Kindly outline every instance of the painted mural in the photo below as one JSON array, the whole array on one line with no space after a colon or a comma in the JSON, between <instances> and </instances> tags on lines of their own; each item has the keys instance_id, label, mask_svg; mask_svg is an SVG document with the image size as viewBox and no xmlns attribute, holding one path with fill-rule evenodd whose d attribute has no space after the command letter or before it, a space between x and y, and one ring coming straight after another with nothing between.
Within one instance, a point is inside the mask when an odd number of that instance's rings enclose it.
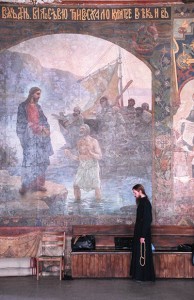
<instances>
[{"instance_id":1,"label":"painted mural","mask_svg":"<svg viewBox=\"0 0 194 300\"><path fill-rule=\"evenodd\" d=\"M176 61L176 70L177 76L176 87L178 96L176 101L176 112L173 119L174 139L174 188L175 210L182 215L182 222L188 224L193 224L192 220L193 214L192 214L194 206L193 203L194 179L194 19L188 17L183 19L181 18L175 20L174 31L174 53Z\"/></svg>"},{"instance_id":2,"label":"painted mural","mask_svg":"<svg viewBox=\"0 0 194 300\"><path fill-rule=\"evenodd\" d=\"M134 205L130 190L132 184L137 181L145 182L151 195L152 152L151 148L152 126L152 110L151 71L142 61L123 49L109 42L90 36L71 34L61 34L34 38L1 52L1 62L2 75L6 84L5 109L1 123L2 129L2 141L6 139L9 147L13 152L12 162L3 168L3 178L7 177L12 184L6 183L7 188L13 188L13 196L9 200L9 206L2 210L3 214L38 214L43 217L45 213L50 215L89 214L120 214L125 213L124 207ZM17 189L13 187L13 178L17 183ZM136 165L141 159L141 166Z\"/></svg>"},{"instance_id":3,"label":"painted mural","mask_svg":"<svg viewBox=\"0 0 194 300\"><path fill-rule=\"evenodd\" d=\"M154 224L193 224L192 204L193 200L193 155L192 144L193 74L193 17L192 6L160 7L97 7L93 8L70 6L53 7L37 5L19 6L1 5L0 47L1 105L0 111L1 179L0 212L0 226L64 226L67 232L73 224L130 224L134 222L136 206L131 190L132 186L138 182L143 183L153 204Z\"/></svg>"}]
</instances>

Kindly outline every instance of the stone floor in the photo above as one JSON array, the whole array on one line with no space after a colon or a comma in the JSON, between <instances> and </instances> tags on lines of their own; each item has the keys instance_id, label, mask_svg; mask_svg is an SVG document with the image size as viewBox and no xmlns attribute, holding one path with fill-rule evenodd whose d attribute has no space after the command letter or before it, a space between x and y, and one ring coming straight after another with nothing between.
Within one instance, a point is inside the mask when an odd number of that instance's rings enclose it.
<instances>
[{"instance_id":1,"label":"stone floor","mask_svg":"<svg viewBox=\"0 0 194 300\"><path fill-rule=\"evenodd\" d=\"M30 277L14 277L0 278L0 300L19 300L34 299L38 300L42 299L51 300L59 299L68 300L126 300L194 300L194 279L159 279L154 283L150 282L142 283L135 282L127 279L82 279L64 280L60 281L57 277L45 277L37 281L35 277L28 276Z\"/></svg>"}]
</instances>

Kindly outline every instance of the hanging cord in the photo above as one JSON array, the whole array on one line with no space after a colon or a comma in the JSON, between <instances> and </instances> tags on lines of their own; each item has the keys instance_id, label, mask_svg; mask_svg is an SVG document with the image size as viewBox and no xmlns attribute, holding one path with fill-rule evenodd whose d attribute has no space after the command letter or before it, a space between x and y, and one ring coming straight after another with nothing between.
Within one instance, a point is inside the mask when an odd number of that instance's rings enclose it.
<instances>
[{"instance_id":1,"label":"hanging cord","mask_svg":"<svg viewBox=\"0 0 194 300\"><path fill-rule=\"evenodd\" d=\"M140 243L140 264L142 267L145 266L146 260L146 252L145 241L142 243Z\"/></svg>"}]
</instances>

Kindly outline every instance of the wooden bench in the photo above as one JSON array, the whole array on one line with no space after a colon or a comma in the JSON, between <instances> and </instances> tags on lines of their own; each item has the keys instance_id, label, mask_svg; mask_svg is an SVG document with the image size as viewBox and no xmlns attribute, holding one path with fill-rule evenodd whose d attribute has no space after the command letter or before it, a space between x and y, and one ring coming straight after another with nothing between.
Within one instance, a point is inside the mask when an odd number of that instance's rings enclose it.
<instances>
[{"instance_id":1,"label":"wooden bench","mask_svg":"<svg viewBox=\"0 0 194 300\"><path fill-rule=\"evenodd\" d=\"M114 237L125 236L133 236L133 229L128 227L124 225L114 226L107 226L95 225L90 226L84 225L80 226L74 225L72 231L72 236L74 237L82 235L94 235L96 243L96 250L91 252L92 251L84 252L71 252L71 263L72 277L75 278L86 278L84 277L93 278L119 277L122 278L129 277L129 266L131 257L131 253L128 251L115 251Z\"/></svg>"},{"instance_id":2,"label":"wooden bench","mask_svg":"<svg viewBox=\"0 0 194 300\"><path fill-rule=\"evenodd\" d=\"M71 262L72 278L129 278L129 273L131 257L131 252L124 250L119 251L115 249L114 237L129 237L133 236L134 227L127 225L75 225L72 229L72 237L83 235L95 235L96 247L95 251L77 252L71 252ZM194 227L180 226L152 226L152 241L155 248L153 254L156 276L158 278L194 278L194 267L191 263L191 252L178 252L176 247L180 244L194 244Z\"/></svg>"},{"instance_id":3,"label":"wooden bench","mask_svg":"<svg viewBox=\"0 0 194 300\"><path fill-rule=\"evenodd\" d=\"M156 250L153 257L154 259L154 263L155 267L156 277L161 278L194 278L194 267L191 262L192 256L192 252L178 252L177 246L181 244L194 244L194 227L182 226L152 226L152 240Z\"/></svg>"}]
</instances>

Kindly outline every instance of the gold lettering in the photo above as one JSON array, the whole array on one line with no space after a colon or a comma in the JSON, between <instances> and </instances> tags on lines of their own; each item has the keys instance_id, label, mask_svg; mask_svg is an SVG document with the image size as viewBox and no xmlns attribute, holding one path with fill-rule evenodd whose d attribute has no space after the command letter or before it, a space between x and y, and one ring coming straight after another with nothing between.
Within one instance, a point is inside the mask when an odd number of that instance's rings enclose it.
<instances>
[{"instance_id":1,"label":"gold lettering","mask_svg":"<svg viewBox=\"0 0 194 300\"><path fill-rule=\"evenodd\" d=\"M159 18L159 9L157 8L154 9L154 14L155 18Z\"/></svg>"},{"instance_id":2,"label":"gold lettering","mask_svg":"<svg viewBox=\"0 0 194 300\"><path fill-rule=\"evenodd\" d=\"M111 12L113 21L114 20L118 19L117 18L117 10L116 9L112 9Z\"/></svg>"},{"instance_id":3,"label":"gold lettering","mask_svg":"<svg viewBox=\"0 0 194 300\"><path fill-rule=\"evenodd\" d=\"M170 18L170 14L167 7L147 7L121 8L99 8L73 8L51 7L44 7L34 6L29 9L29 7L15 6L2 6L1 11L1 19L7 19L30 20L31 18L34 20L67 20L69 19L73 21L84 21L107 20L128 20L133 18L134 20L145 19L160 19L158 18L166 19Z\"/></svg>"},{"instance_id":4,"label":"gold lettering","mask_svg":"<svg viewBox=\"0 0 194 300\"><path fill-rule=\"evenodd\" d=\"M18 10L19 10L18 15L18 20L22 20L23 18L23 11L21 7L19 7Z\"/></svg>"},{"instance_id":5,"label":"gold lettering","mask_svg":"<svg viewBox=\"0 0 194 300\"><path fill-rule=\"evenodd\" d=\"M82 19L83 21L90 20L88 17L88 10L84 9L82 11Z\"/></svg>"},{"instance_id":6,"label":"gold lettering","mask_svg":"<svg viewBox=\"0 0 194 300\"><path fill-rule=\"evenodd\" d=\"M63 20L67 20L68 18L68 10L66 9L62 9L61 14L61 19Z\"/></svg>"},{"instance_id":7,"label":"gold lettering","mask_svg":"<svg viewBox=\"0 0 194 300\"><path fill-rule=\"evenodd\" d=\"M2 7L2 18L5 19L7 18L6 12L7 8L6 7Z\"/></svg>"},{"instance_id":8,"label":"gold lettering","mask_svg":"<svg viewBox=\"0 0 194 300\"><path fill-rule=\"evenodd\" d=\"M17 19L19 20L30 19L30 15L28 13L28 8L21 7L17 7L18 11L18 14L16 11L13 7L2 7L2 18Z\"/></svg>"},{"instance_id":9,"label":"gold lettering","mask_svg":"<svg viewBox=\"0 0 194 300\"><path fill-rule=\"evenodd\" d=\"M112 11L109 10L111 9L104 9L101 11L100 18L102 20L106 20L110 19Z\"/></svg>"},{"instance_id":10,"label":"gold lettering","mask_svg":"<svg viewBox=\"0 0 194 300\"><path fill-rule=\"evenodd\" d=\"M51 17L53 14L53 9L52 8L48 8L47 14L47 18L50 20L53 18Z\"/></svg>"},{"instance_id":11,"label":"gold lettering","mask_svg":"<svg viewBox=\"0 0 194 300\"><path fill-rule=\"evenodd\" d=\"M130 19L132 18L132 13L131 9L112 9L112 19L115 20Z\"/></svg>"},{"instance_id":12,"label":"gold lettering","mask_svg":"<svg viewBox=\"0 0 194 300\"><path fill-rule=\"evenodd\" d=\"M10 8L10 9L13 19L17 19L17 12L16 14L14 8Z\"/></svg>"},{"instance_id":13,"label":"gold lettering","mask_svg":"<svg viewBox=\"0 0 194 300\"><path fill-rule=\"evenodd\" d=\"M118 18L118 11L120 11L116 9L112 9L112 18L113 20L117 20Z\"/></svg>"},{"instance_id":14,"label":"gold lettering","mask_svg":"<svg viewBox=\"0 0 194 300\"><path fill-rule=\"evenodd\" d=\"M169 15L166 9L167 8L162 8L161 11L161 18L165 18L165 19L169 18Z\"/></svg>"},{"instance_id":15,"label":"gold lettering","mask_svg":"<svg viewBox=\"0 0 194 300\"><path fill-rule=\"evenodd\" d=\"M60 8L57 8L57 14L56 15L58 20L61 20L62 18L62 12Z\"/></svg>"},{"instance_id":16,"label":"gold lettering","mask_svg":"<svg viewBox=\"0 0 194 300\"><path fill-rule=\"evenodd\" d=\"M150 10L150 8L143 8L141 9L142 15L142 19L149 19L153 18L153 16Z\"/></svg>"},{"instance_id":17,"label":"gold lettering","mask_svg":"<svg viewBox=\"0 0 194 300\"><path fill-rule=\"evenodd\" d=\"M47 19L46 8L41 8L40 11L40 19L44 19L42 20Z\"/></svg>"},{"instance_id":18,"label":"gold lettering","mask_svg":"<svg viewBox=\"0 0 194 300\"><path fill-rule=\"evenodd\" d=\"M107 20L110 19L110 10L108 9L106 9L106 18Z\"/></svg>"},{"instance_id":19,"label":"gold lettering","mask_svg":"<svg viewBox=\"0 0 194 300\"><path fill-rule=\"evenodd\" d=\"M99 9L95 9L91 11L91 15L90 16L91 20L99 20Z\"/></svg>"},{"instance_id":20,"label":"gold lettering","mask_svg":"<svg viewBox=\"0 0 194 300\"><path fill-rule=\"evenodd\" d=\"M77 11L77 20L82 20L82 11L83 10L79 9Z\"/></svg>"},{"instance_id":21,"label":"gold lettering","mask_svg":"<svg viewBox=\"0 0 194 300\"><path fill-rule=\"evenodd\" d=\"M76 20L76 14L75 9L70 9L71 14L71 18L72 20Z\"/></svg>"},{"instance_id":22,"label":"gold lettering","mask_svg":"<svg viewBox=\"0 0 194 300\"><path fill-rule=\"evenodd\" d=\"M74 20L88 21L93 20L99 20L100 16L100 12L99 9L88 9L82 8L84 9L70 9L71 15L71 19ZM65 14L65 19L69 18L68 17L68 13L66 9ZM103 16L101 12L101 17Z\"/></svg>"},{"instance_id":23,"label":"gold lettering","mask_svg":"<svg viewBox=\"0 0 194 300\"><path fill-rule=\"evenodd\" d=\"M141 11L142 15L142 19L145 19L146 17L145 8L142 8Z\"/></svg>"},{"instance_id":24,"label":"gold lettering","mask_svg":"<svg viewBox=\"0 0 194 300\"><path fill-rule=\"evenodd\" d=\"M32 11L33 13L33 19L39 19L39 8L35 7L34 6Z\"/></svg>"},{"instance_id":25,"label":"gold lettering","mask_svg":"<svg viewBox=\"0 0 194 300\"><path fill-rule=\"evenodd\" d=\"M124 18L127 19L131 19L132 17L132 10L130 9L124 9Z\"/></svg>"},{"instance_id":26,"label":"gold lettering","mask_svg":"<svg viewBox=\"0 0 194 300\"><path fill-rule=\"evenodd\" d=\"M140 13L139 8L135 8L135 19L139 19L140 17Z\"/></svg>"},{"instance_id":27,"label":"gold lettering","mask_svg":"<svg viewBox=\"0 0 194 300\"><path fill-rule=\"evenodd\" d=\"M19 7L18 8L19 12L18 13L18 20L29 19L31 19L29 14L28 13L28 9L27 8Z\"/></svg>"},{"instance_id":28,"label":"gold lettering","mask_svg":"<svg viewBox=\"0 0 194 300\"><path fill-rule=\"evenodd\" d=\"M4 7L4 9L2 9L2 14L3 18L16 19L17 19L17 14L14 9L13 7Z\"/></svg>"},{"instance_id":29,"label":"gold lettering","mask_svg":"<svg viewBox=\"0 0 194 300\"><path fill-rule=\"evenodd\" d=\"M76 20L74 21L78 20L82 20L81 11L80 9L70 9L72 20Z\"/></svg>"},{"instance_id":30,"label":"gold lettering","mask_svg":"<svg viewBox=\"0 0 194 300\"><path fill-rule=\"evenodd\" d=\"M146 8L146 18L152 19L153 17L152 12L151 14L150 8Z\"/></svg>"},{"instance_id":31,"label":"gold lettering","mask_svg":"<svg viewBox=\"0 0 194 300\"><path fill-rule=\"evenodd\" d=\"M58 10L57 8L57 13L53 7L51 10L51 16L53 20L58 20ZM49 13L49 12L48 11L48 13Z\"/></svg>"},{"instance_id":32,"label":"gold lettering","mask_svg":"<svg viewBox=\"0 0 194 300\"><path fill-rule=\"evenodd\" d=\"M100 19L103 20L105 20L106 16L105 11L105 9L103 9L100 15Z\"/></svg>"}]
</instances>

